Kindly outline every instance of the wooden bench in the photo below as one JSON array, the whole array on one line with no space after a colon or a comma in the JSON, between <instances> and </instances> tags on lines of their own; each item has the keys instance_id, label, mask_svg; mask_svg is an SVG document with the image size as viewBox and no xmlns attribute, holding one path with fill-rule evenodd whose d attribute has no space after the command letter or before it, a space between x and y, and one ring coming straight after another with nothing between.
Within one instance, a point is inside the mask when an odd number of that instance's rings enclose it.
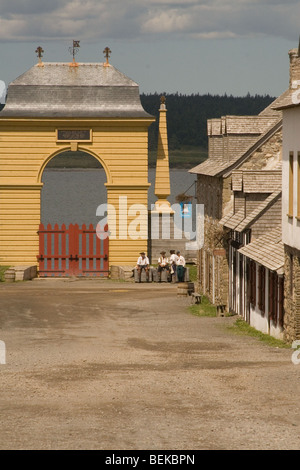
<instances>
[{"instance_id":1,"label":"wooden bench","mask_svg":"<svg viewBox=\"0 0 300 470\"><path fill-rule=\"evenodd\" d=\"M226 305L224 304L218 304L217 307L217 315L220 316L224 316Z\"/></svg>"}]
</instances>

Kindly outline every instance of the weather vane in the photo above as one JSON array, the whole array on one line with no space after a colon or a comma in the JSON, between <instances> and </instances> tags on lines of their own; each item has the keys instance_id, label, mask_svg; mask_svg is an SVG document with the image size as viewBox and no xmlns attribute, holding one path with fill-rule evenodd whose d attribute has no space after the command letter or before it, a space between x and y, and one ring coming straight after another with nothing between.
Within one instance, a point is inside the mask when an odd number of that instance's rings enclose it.
<instances>
[{"instance_id":1,"label":"weather vane","mask_svg":"<svg viewBox=\"0 0 300 470\"><path fill-rule=\"evenodd\" d=\"M39 47L37 47L36 51L35 51L39 60L38 66L43 66L42 59L44 51L40 45Z\"/></svg>"},{"instance_id":2,"label":"weather vane","mask_svg":"<svg viewBox=\"0 0 300 470\"><path fill-rule=\"evenodd\" d=\"M75 56L77 53L80 47L80 41L73 40L73 46L69 47L69 51L70 53L73 57L73 62L69 64L72 66L78 66L78 65L75 61Z\"/></svg>"},{"instance_id":3,"label":"weather vane","mask_svg":"<svg viewBox=\"0 0 300 470\"><path fill-rule=\"evenodd\" d=\"M104 66L108 67L109 66L110 66L109 62L108 58L109 59L111 52L110 48L108 47L106 47L103 51L104 54L106 58L106 63L104 63Z\"/></svg>"}]
</instances>

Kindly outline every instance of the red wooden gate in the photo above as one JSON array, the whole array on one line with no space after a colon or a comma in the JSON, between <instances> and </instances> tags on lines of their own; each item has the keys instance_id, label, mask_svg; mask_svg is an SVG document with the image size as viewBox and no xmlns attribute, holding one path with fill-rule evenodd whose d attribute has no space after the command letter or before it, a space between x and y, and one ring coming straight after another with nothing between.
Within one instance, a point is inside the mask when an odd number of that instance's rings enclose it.
<instances>
[{"instance_id":1,"label":"red wooden gate","mask_svg":"<svg viewBox=\"0 0 300 470\"><path fill-rule=\"evenodd\" d=\"M99 231L99 227L97 227L97 232L91 223L87 229L85 223L81 228L76 224L70 224L68 228L63 224L60 229L57 223L53 228L49 223L46 229L43 224L40 224L39 231L39 254L38 258L39 264L39 273L40 277L50 277L69 276L73 275L78 276L108 276L109 271L108 262L108 229L107 224L102 232Z\"/></svg>"}]
</instances>

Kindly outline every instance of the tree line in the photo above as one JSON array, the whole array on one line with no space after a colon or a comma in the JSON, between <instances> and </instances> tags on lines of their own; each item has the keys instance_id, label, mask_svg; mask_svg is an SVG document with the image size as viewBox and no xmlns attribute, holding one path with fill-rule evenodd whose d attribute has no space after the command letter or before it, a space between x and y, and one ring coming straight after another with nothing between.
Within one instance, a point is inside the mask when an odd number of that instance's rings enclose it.
<instances>
[{"instance_id":1,"label":"tree line","mask_svg":"<svg viewBox=\"0 0 300 470\"><path fill-rule=\"evenodd\" d=\"M156 117L156 122L151 125L149 129L149 150L155 151L157 149L158 129L158 121L160 102L160 98L163 94L166 98L169 149L174 150L189 146L190 147L200 147L207 150L207 119L216 118L227 115L257 115L272 102L275 98L268 95L250 95L249 93L243 97L235 97L231 95L192 94L188 95L176 93L172 94L164 93L160 94L156 93L150 94L141 94L141 101L144 108L148 113ZM4 105L0 104L0 112Z\"/></svg>"},{"instance_id":2,"label":"tree line","mask_svg":"<svg viewBox=\"0 0 300 470\"><path fill-rule=\"evenodd\" d=\"M171 150L179 149L186 146L207 148L207 119L216 118L227 115L257 115L272 102L275 98L268 95L250 95L249 93L243 97L235 97L231 95L215 95L207 94L203 95L197 94L186 95L177 93L173 94L164 93L161 95L157 93L151 94L141 94L141 101L144 108L148 113L156 117L156 122L151 125L149 129L149 150L156 150L157 146L158 126L158 121L160 102L160 96L164 95L166 99L169 148Z\"/></svg>"}]
</instances>

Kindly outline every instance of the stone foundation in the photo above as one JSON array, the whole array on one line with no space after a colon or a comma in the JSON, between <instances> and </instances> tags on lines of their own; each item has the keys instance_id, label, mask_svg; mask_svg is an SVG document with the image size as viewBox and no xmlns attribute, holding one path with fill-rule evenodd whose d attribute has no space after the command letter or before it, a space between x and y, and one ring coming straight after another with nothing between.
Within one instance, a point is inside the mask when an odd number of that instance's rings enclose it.
<instances>
[{"instance_id":1,"label":"stone foundation","mask_svg":"<svg viewBox=\"0 0 300 470\"><path fill-rule=\"evenodd\" d=\"M5 281L11 282L18 281L30 280L36 277L37 277L37 266L13 266L5 272L4 277Z\"/></svg>"}]
</instances>

